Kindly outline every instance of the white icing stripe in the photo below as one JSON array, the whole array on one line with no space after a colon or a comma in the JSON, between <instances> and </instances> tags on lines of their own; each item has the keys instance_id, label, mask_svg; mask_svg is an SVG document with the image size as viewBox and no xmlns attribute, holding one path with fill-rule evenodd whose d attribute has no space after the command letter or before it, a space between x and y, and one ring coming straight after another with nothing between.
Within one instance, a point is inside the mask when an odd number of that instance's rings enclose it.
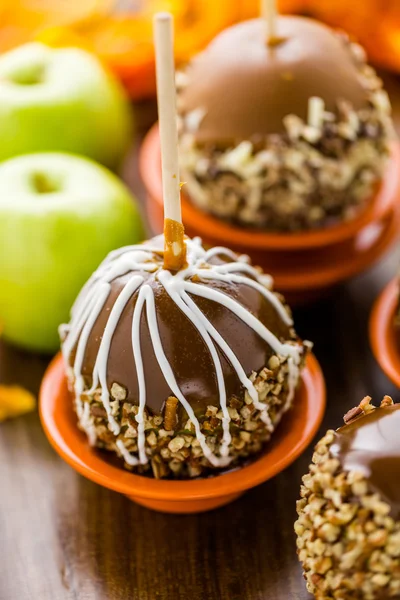
<instances>
[{"instance_id":1,"label":"white icing stripe","mask_svg":"<svg viewBox=\"0 0 400 600\"><path fill-rule=\"evenodd\" d=\"M187 317L195 326L203 339L209 351L213 361L217 377L217 382L218 386L220 406L223 414L222 425L223 423L223 435L222 446L220 451L222 456L227 456L229 452L229 445L231 442L231 436L229 428L230 416L227 407L226 389L221 362L213 342L203 323L191 309L182 299L180 293L181 286L179 280L175 281L174 277L169 271L163 271L159 273L158 279L163 285L167 292L177 305Z\"/></svg>"},{"instance_id":2,"label":"white icing stripe","mask_svg":"<svg viewBox=\"0 0 400 600\"><path fill-rule=\"evenodd\" d=\"M87 434L89 443L91 446L95 446L97 438L96 428L95 428L92 415L90 413L90 405L87 401L84 405L81 421L83 427Z\"/></svg>"},{"instance_id":3,"label":"white icing stripe","mask_svg":"<svg viewBox=\"0 0 400 600\"><path fill-rule=\"evenodd\" d=\"M190 293L218 303L223 305L237 316L262 338L276 353L286 357L291 356L299 361L299 349L295 346L283 343L255 317L246 309L236 301L220 291L186 281L183 288Z\"/></svg>"},{"instance_id":4,"label":"white icing stripe","mask_svg":"<svg viewBox=\"0 0 400 600\"><path fill-rule=\"evenodd\" d=\"M259 401L257 391L245 372L238 358L221 335L200 309L190 295L202 297L222 305L233 313L265 341L275 353L288 358L288 393L284 411L291 405L299 377L300 345L283 343L243 306L233 298L218 290L201 283L201 279L221 281L246 285L255 289L273 306L284 323L290 326L292 322L283 304L263 283L271 280L247 263L248 257L239 257L228 249L217 247L206 252L202 246L199 238L187 241L187 268L174 275L161 269L161 261L155 262L155 255L161 258L164 236L159 236L149 245L144 244L122 248L111 253L82 289L71 312L71 322L69 326L61 326L60 331L67 337L63 344L64 359L69 365L72 351L77 348L73 367L78 416L81 426L87 431L90 443L95 443L95 432L88 402L83 408L80 398L84 385L82 370L87 344L95 323L110 293L112 281L128 274L133 273L123 286L109 314L95 361L91 393L101 386L101 400L106 411L110 429L117 436L121 429L112 413L107 382L107 368L112 339L124 310L132 296L139 290L133 312L131 337L133 365L136 369L139 392L139 405L136 420L138 424L138 458L128 451L122 440L117 440L116 445L126 462L133 466L147 463L145 428L146 386L141 344L141 319L145 308L151 341L157 361L167 384L184 408L195 429L196 436L206 458L215 466L224 466L230 463L229 446L231 442L230 423L222 365L217 345L224 354L251 398L262 419L269 429L273 429L267 406ZM157 320L154 291L147 281L151 276L151 281L158 280L182 312L193 324L209 350L214 366L218 386L219 402L223 416L223 434L219 457L209 449L205 436L190 404L181 392L162 346ZM214 256L225 256L234 261L216 265L207 262ZM200 277L200 282L193 283L190 279L195 276Z\"/></svg>"},{"instance_id":5,"label":"white icing stripe","mask_svg":"<svg viewBox=\"0 0 400 600\"><path fill-rule=\"evenodd\" d=\"M67 364L68 364L71 353L77 342L82 329L96 301L95 294L95 290L91 289L84 301L82 300L79 310L76 311L69 327L69 334L62 347L63 356Z\"/></svg>"},{"instance_id":6,"label":"white icing stripe","mask_svg":"<svg viewBox=\"0 0 400 600\"><path fill-rule=\"evenodd\" d=\"M151 272L157 270L157 266L152 262L150 262L151 254L141 252L139 256L134 256L140 252L134 252L124 254L120 259L113 264L108 265L107 269L102 275L102 279L110 282L117 278L127 274L128 273L134 271L147 271Z\"/></svg>"},{"instance_id":7,"label":"white icing stripe","mask_svg":"<svg viewBox=\"0 0 400 600\"><path fill-rule=\"evenodd\" d=\"M256 409L267 413L266 414L263 420L272 428L272 423L266 405L258 400L258 394L253 384L246 374L241 364L234 353L223 338L198 307L186 292L182 292L181 296L184 301L192 310L202 322L204 326L219 346L229 361L236 372L242 384L248 392Z\"/></svg>"},{"instance_id":8,"label":"white icing stripe","mask_svg":"<svg viewBox=\"0 0 400 600\"><path fill-rule=\"evenodd\" d=\"M116 440L116 445L120 451L121 454L124 460L128 465L132 466L136 466L139 464L139 460L130 453L126 448L122 440Z\"/></svg>"},{"instance_id":9,"label":"white icing stripe","mask_svg":"<svg viewBox=\"0 0 400 600\"><path fill-rule=\"evenodd\" d=\"M101 264L100 266L103 266L112 262L119 258L122 255L128 252L137 252L135 251L146 252L151 254L155 253L159 253L163 251L164 242L162 233L161 235L155 237L151 240L155 242L158 240L159 244L150 245L144 244L139 244L127 246L122 247L110 252Z\"/></svg>"},{"instance_id":10,"label":"white icing stripe","mask_svg":"<svg viewBox=\"0 0 400 600\"><path fill-rule=\"evenodd\" d=\"M296 388L298 382L299 374L299 370L294 361L292 357L288 357L288 388L289 388L287 397L283 412L286 412L290 407L295 394Z\"/></svg>"},{"instance_id":11,"label":"white icing stripe","mask_svg":"<svg viewBox=\"0 0 400 600\"><path fill-rule=\"evenodd\" d=\"M233 272L238 274L242 273L246 273L250 275L263 286L270 290L273 286L273 278L269 275L260 272L252 266L244 262L236 262L234 263L227 263L220 265L213 265L212 270L216 272L227 273L231 273Z\"/></svg>"},{"instance_id":12,"label":"white icing stripe","mask_svg":"<svg viewBox=\"0 0 400 600\"><path fill-rule=\"evenodd\" d=\"M102 390L101 399L104 407L107 413L110 429L115 435L119 434L120 428L112 414L110 403L110 395L107 384L107 369L109 353L112 339L116 327L129 300L133 294L143 282L143 277L137 274L131 277L117 298L110 313L102 338L98 351L93 372L93 383L91 393L97 386L97 381L99 381ZM111 285L107 283L108 288L111 289Z\"/></svg>"},{"instance_id":13,"label":"white icing stripe","mask_svg":"<svg viewBox=\"0 0 400 600\"><path fill-rule=\"evenodd\" d=\"M138 445L139 459L141 464L145 464L148 460L145 451L145 447L144 412L146 404L146 389L143 363L142 359L141 346L140 328L143 306L146 300L146 296L148 288L152 292L151 288L147 286L143 286L140 290L135 306L132 323L132 346L136 369L139 391L139 406L138 413L135 418L138 424Z\"/></svg>"},{"instance_id":14,"label":"white icing stripe","mask_svg":"<svg viewBox=\"0 0 400 600\"><path fill-rule=\"evenodd\" d=\"M273 292L267 289L256 281L247 277L240 276L235 273L225 274L207 269L200 269L196 272L202 279L217 280L241 284L254 288L270 302L276 310L283 322L289 326L293 325L293 322L286 309Z\"/></svg>"},{"instance_id":15,"label":"white icing stripe","mask_svg":"<svg viewBox=\"0 0 400 600\"><path fill-rule=\"evenodd\" d=\"M75 396L78 402L79 410L83 409L79 398L84 390L84 379L82 373L82 369L84 357L88 339L95 323L109 295L110 289L109 284L102 284L99 290L99 295L81 332L78 344L73 368L75 380Z\"/></svg>"},{"instance_id":16,"label":"white icing stripe","mask_svg":"<svg viewBox=\"0 0 400 600\"><path fill-rule=\"evenodd\" d=\"M231 263L226 263L220 264L213 266L213 270L219 272L225 273L238 272L245 272L252 276L256 278L259 276L259 272L252 266L247 263L229 262Z\"/></svg>"},{"instance_id":17,"label":"white icing stripe","mask_svg":"<svg viewBox=\"0 0 400 600\"><path fill-rule=\"evenodd\" d=\"M231 250L227 248L219 246L215 246L206 252L204 256L204 260L208 262L210 259L214 257L219 255L226 256L236 262L238 261L238 256Z\"/></svg>"},{"instance_id":18,"label":"white icing stripe","mask_svg":"<svg viewBox=\"0 0 400 600\"><path fill-rule=\"evenodd\" d=\"M196 435L202 449L205 457L210 461L213 466L224 466L229 464L229 457L219 458L215 457L206 442L206 438L201 431L199 422L195 415L191 406L181 392L175 378L171 367L164 353L158 329L154 297L153 293L147 295L146 312L148 321L150 334L155 354L166 381L173 393L183 406L187 413L195 429Z\"/></svg>"},{"instance_id":19,"label":"white icing stripe","mask_svg":"<svg viewBox=\"0 0 400 600\"><path fill-rule=\"evenodd\" d=\"M91 293L91 289L95 281L95 277L92 275L90 279L86 283L83 287L78 296L72 308L71 313L71 329L74 325L74 322L81 308L83 303L87 300L87 296Z\"/></svg>"}]
</instances>

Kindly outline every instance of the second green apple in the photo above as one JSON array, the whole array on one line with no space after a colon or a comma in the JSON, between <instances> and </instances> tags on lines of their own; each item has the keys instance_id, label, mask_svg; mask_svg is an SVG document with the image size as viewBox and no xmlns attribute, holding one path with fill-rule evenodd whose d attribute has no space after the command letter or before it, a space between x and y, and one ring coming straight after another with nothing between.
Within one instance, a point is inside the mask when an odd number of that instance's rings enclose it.
<instances>
[{"instance_id":1,"label":"second green apple","mask_svg":"<svg viewBox=\"0 0 400 600\"><path fill-rule=\"evenodd\" d=\"M87 159L60 153L44 153L17 157L0 164L0 328L5 339L23 348L44 352L54 352L59 346L57 329L59 324L68 320L69 310L82 286L110 251L121 246L134 244L143 239L144 232L137 204L121 181L107 169Z\"/></svg>"}]
</instances>

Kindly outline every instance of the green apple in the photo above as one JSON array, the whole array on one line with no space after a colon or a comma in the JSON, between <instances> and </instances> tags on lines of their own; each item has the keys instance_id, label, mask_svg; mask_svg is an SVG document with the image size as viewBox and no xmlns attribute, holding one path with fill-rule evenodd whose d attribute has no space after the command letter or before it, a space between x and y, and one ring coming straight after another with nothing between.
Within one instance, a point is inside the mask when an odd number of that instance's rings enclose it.
<instances>
[{"instance_id":1,"label":"green apple","mask_svg":"<svg viewBox=\"0 0 400 600\"><path fill-rule=\"evenodd\" d=\"M104 68L97 58L86 51L76 48L53 49L40 43L29 43L0 56L0 161L22 154L45 151L65 151L87 156L113 169L119 166L132 136L130 107L119 84Z\"/></svg>"},{"instance_id":2,"label":"green apple","mask_svg":"<svg viewBox=\"0 0 400 600\"><path fill-rule=\"evenodd\" d=\"M43 153L16 157L0 164L0 325L7 340L26 349L48 352L56 350L59 344L57 330L59 324L68 320L70 308L81 287L109 252L117 247L136 243L145 237L137 205L124 184L110 171L88 159L61 153Z\"/></svg>"}]
</instances>

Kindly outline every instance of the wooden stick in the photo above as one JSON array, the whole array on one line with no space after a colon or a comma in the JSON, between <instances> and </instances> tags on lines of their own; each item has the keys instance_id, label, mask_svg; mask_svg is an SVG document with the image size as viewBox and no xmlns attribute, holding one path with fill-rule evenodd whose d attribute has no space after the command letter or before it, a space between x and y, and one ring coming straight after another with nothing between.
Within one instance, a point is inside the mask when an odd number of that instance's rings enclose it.
<instances>
[{"instance_id":1,"label":"wooden stick","mask_svg":"<svg viewBox=\"0 0 400 600\"><path fill-rule=\"evenodd\" d=\"M277 13L277 9L276 0L261 0L261 15L265 22L266 26L266 33L267 43L272 46L275 45L276 41L278 38L276 30Z\"/></svg>"},{"instance_id":2,"label":"wooden stick","mask_svg":"<svg viewBox=\"0 0 400 600\"><path fill-rule=\"evenodd\" d=\"M186 260L186 246L184 242L184 231L181 214L177 122L173 36L173 19L170 13L157 13L154 18L154 34L156 61L157 92L161 149L164 210L164 231L165 239L164 268L175 271L184 267Z\"/></svg>"}]
</instances>

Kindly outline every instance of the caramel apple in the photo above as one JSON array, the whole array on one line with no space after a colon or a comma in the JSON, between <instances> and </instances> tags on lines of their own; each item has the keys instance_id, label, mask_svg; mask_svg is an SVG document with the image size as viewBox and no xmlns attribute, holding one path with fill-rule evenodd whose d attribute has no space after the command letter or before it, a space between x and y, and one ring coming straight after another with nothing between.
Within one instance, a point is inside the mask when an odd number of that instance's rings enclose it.
<instances>
[{"instance_id":1,"label":"caramel apple","mask_svg":"<svg viewBox=\"0 0 400 600\"><path fill-rule=\"evenodd\" d=\"M205 251L199 239L185 239L187 249L185 266L177 272L164 268L164 235L139 245L123 248L110 254L84 287L72 310L70 323L61 327L62 346L70 389L74 398L79 425L87 434L91 444L118 454L127 468L159 477L192 477L236 465L261 450L292 403L307 349L295 334L291 314L283 299L273 291L270 277L251 265L247 258L220 247Z\"/></svg>"},{"instance_id":2,"label":"caramel apple","mask_svg":"<svg viewBox=\"0 0 400 600\"><path fill-rule=\"evenodd\" d=\"M385 396L379 408L375 408L368 397L345 416L345 425L336 431L330 430L317 445L309 473L304 477L300 500L297 507L299 517L295 525L299 558L302 562L308 590L319 600L339 599L354 600L376 600L400 597L400 404L395 405L390 397Z\"/></svg>"},{"instance_id":3,"label":"caramel apple","mask_svg":"<svg viewBox=\"0 0 400 600\"><path fill-rule=\"evenodd\" d=\"M278 16L276 26L278 36L272 44L266 40L264 19L247 20L224 31L200 54L192 60L178 79L182 178L186 182L185 191L191 201L203 210L239 225L267 230L290 231L321 227L353 217L369 200L384 172L392 130L389 100L375 71L368 65L363 48L319 22L304 17Z\"/></svg>"}]
</instances>

